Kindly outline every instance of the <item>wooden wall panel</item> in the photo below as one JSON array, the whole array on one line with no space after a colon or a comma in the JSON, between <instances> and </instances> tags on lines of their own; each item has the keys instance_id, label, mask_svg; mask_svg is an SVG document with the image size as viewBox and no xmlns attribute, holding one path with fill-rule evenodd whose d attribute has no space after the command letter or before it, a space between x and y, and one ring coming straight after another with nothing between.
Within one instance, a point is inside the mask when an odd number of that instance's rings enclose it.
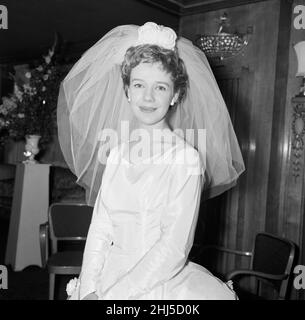
<instances>
[{"instance_id":1,"label":"wooden wall panel","mask_svg":"<svg viewBox=\"0 0 305 320\"><path fill-rule=\"evenodd\" d=\"M286 28L291 25L291 4L283 0L280 10L277 54L276 61L276 77L274 87L274 103L272 125L272 142L270 154L270 161L268 183L267 203L266 212L266 231L274 234L282 233L282 228L279 223L282 219L282 210L280 209L281 203L278 199L283 197L281 190L281 182L282 178L280 172L285 160L282 148L286 133L285 132L285 120L286 92L288 79L289 65L288 63L283 63L284 61L289 62L289 46L288 46L290 39L290 28ZM292 240L296 240L294 237Z\"/></svg>"},{"instance_id":2,"label":"wooden wall panel","mask_svg":"<svg viewBox=\"0 0 305 320\"><path fill-rule=\"evenodd\" d=\"M297 243L299 250L298 264L305 265L305 223L304 219L305 209L305 159L304 150L300 160L300 177L296 179L293 175L293 162L294 158L291 146L294 138L292 133L293 107L291 100L298 92L300 87L301 79L296 77L297 67L297 61L296 54L293 47L297 42L305 40L305 29L295 29L293 21L297 14L292 14L290 33L290 41L288 46L289 52L289 65L287 86L286 95L285 124L282 129L283 137L281 142L282 158L282 169L280 173L281 177L279 215L278 227L281 231L283 236L290 238ZM293 296L305 300L305 290L293 291ZM301 5L305 6L305 0L295 0L292 6Z\"/></svg>"},{"instance_id":3,"label":"wooden wall panel","mask_svg":"<svg viewBox=\"0 0 305 320\"><path fill-rule=\"evenodd\" d=\"M220 85L227 75L226 88L222 88L226 99L230 105L229 109L241 146L246 166L246 171L242 176L237 187L228 193L227 198L230 205L226 206L226 214L222 213L225 228L221 227L223 232L219 239L220 243L230 247L246 250L250 250L255 232L265 229L265 218L266 212L268 177L271 143L271 136L273 109L273 98L275 75L275 60L277 49L278 22L280 5L280 1L266 1L253 4L190 16L182 17L180 24L180 34L193 40L199 34L216 32L217 20L225 11L231 19L231 25L240 32L245 32L248 26L252 26L254 31L249 44L242 55L223 61L222 65L212 66ZM229 88L232 84L229 79L239 78L241 71L247 70L250 77L243 75L243 80L239 82L239 86ZM229 95L233 95L238 101L234 101Z\"/></svg>"},{"instance_id":4,"label":"wooden wall panel","mask_svg":"<svg viewBox=\"0 0 305 320\"><path fill-rule=\"evenodd\" d=\"M215 75L227 104L240 143L246 166L246 171L239 180L238 185L224 195L203 205L201 215L206 217L202 220L206 223L207 234L201 234L204 243L214 243L241 250L251 250L255 234L260 231L265 231L282 236L286 236L302 248L304 203L304 171L300 182L295 183L291 179L291 115L291 90L296 87L295 81L296 64L291 39L305 39L305 34L296 36L292 30L293 6L305 1L270 0L246 5L182 17L180 24L180 34L194 41L198 34L215 33L217 29L217 20L225 11L231 19L231 27L240 32L245 32L249 26L253 26L253 34L247 47L241 55L212 65ZM246 266L246 260L223 255L218 264L222 271Z\"/></svg>"}]
</instances>

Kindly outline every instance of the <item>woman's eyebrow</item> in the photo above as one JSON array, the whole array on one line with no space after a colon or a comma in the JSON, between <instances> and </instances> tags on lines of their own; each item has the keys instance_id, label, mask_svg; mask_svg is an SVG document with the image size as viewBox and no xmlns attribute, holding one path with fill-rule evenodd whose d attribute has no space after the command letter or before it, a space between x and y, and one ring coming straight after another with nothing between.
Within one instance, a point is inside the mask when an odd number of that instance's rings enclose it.
<instances>
[{"instance_id":1,"label":"woman's eyebrow","mask_svg":"<svg viewBox=\"0 0 305 320\"><path fill-rule=\"evenodd\" d=\"M144 82L144 80L143 79L135 78L130 80L132 81L130 82L136 81L140 81Z\"/></svg>"},{"instance_id":2,"label":"woman's eyebrow","mask_svg":"<svg viewBox=\"0 0 305 320\"><path fill-rule=\"evenodd\" d=\"M160 81L156 81L157 84L161 84L166 86L169 87L170 87L170 84L168 82ZM145 82L145 80L139 78L135 78L130 80L132 81L130 82L135 82L139 81L141 82Z\"/></svg>"},{"instance_id":3,"label":"woman's eyebrow","mask_svg":"<svg viewBox=\"0 0 305 320\"><path fill-rule=\"evenodd\" d=\"M166 87L170 87L170 84L166 82L162 81L157 81L158 84L162 84L168 86Z\"/></svg>"}]
</instances>

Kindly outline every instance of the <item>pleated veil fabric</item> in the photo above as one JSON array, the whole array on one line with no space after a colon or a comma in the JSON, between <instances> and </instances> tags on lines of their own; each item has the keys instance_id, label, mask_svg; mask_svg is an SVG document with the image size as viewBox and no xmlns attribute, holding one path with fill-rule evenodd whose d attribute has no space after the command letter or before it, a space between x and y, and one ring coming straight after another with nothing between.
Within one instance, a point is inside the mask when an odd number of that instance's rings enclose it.
<instances>
[{"instance_id":1,"label":"pleated veil fabric","mask_svg":"<svg viewBox=\"0 0 305 320\"><path fill-rule=\"evenodd\" d=\"M109 32L91 48L85 52L62 82L59 95L57 112L59 141L66 161L73 173L77 176L79 184L86 188L87 200L88 204L94 204L99 190L109 150L118 144L129 138L126 132L130 133L137 127L123 89L120 66L123 61L126 50L137 43L139 25L123 25L115 28ZM186 141L195 147L199 152L203 166L205 185L203 190L206 198L215 196L225 191L233 185L244 170L244 164L239 146L227 108L205 55L187 39L179 38L176 44L180 58L184 61L189 78L189 88L185 99L168 113L168 119L171 129L181 133Z\"/></svg>"}]
</instances>

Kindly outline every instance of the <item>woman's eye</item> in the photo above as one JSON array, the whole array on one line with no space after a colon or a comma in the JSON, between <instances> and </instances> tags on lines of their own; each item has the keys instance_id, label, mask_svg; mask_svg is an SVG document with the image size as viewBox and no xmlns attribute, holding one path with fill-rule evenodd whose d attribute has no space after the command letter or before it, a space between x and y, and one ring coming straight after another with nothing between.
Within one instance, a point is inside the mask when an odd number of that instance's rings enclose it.
<instances>
[{"instance_id":1,"label":"woman's eye","mask_svg":"<svg viewBox=\"0 0 305 320\"><path fill-rule=\"evenodd\" d=\"M161 85L160 85L156 87L157 90L162 91L166 91L166 87Z\"/></svg>"},{"instance_id":2,"label":"woman's eye","mask_svg":"<svg viewBox=\"0 0 305 320\"><path fill-rule=\"evenodd\" d=\"M136 88L142 88L143 86L143 85L139 83L135 83L134 86Z\"/></svg>"}]
</instances>

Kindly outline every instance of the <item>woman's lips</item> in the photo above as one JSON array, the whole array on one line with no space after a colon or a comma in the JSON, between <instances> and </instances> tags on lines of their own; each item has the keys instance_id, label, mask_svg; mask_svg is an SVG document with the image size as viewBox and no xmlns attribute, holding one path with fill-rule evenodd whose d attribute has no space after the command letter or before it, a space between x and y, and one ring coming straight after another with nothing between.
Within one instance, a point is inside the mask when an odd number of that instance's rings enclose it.
<instances>
[{"instance_id":1,"label":"woman's lips","mask_svg":"<svg viewBox=\"0 0 305 320\"><path fill-rule=\"evenodd\" d=\"M147 113L151 113L155 111L157 108L148 107L144 107L140 106L139 109L143 112Z\"/></svg>"}]
</instances>

